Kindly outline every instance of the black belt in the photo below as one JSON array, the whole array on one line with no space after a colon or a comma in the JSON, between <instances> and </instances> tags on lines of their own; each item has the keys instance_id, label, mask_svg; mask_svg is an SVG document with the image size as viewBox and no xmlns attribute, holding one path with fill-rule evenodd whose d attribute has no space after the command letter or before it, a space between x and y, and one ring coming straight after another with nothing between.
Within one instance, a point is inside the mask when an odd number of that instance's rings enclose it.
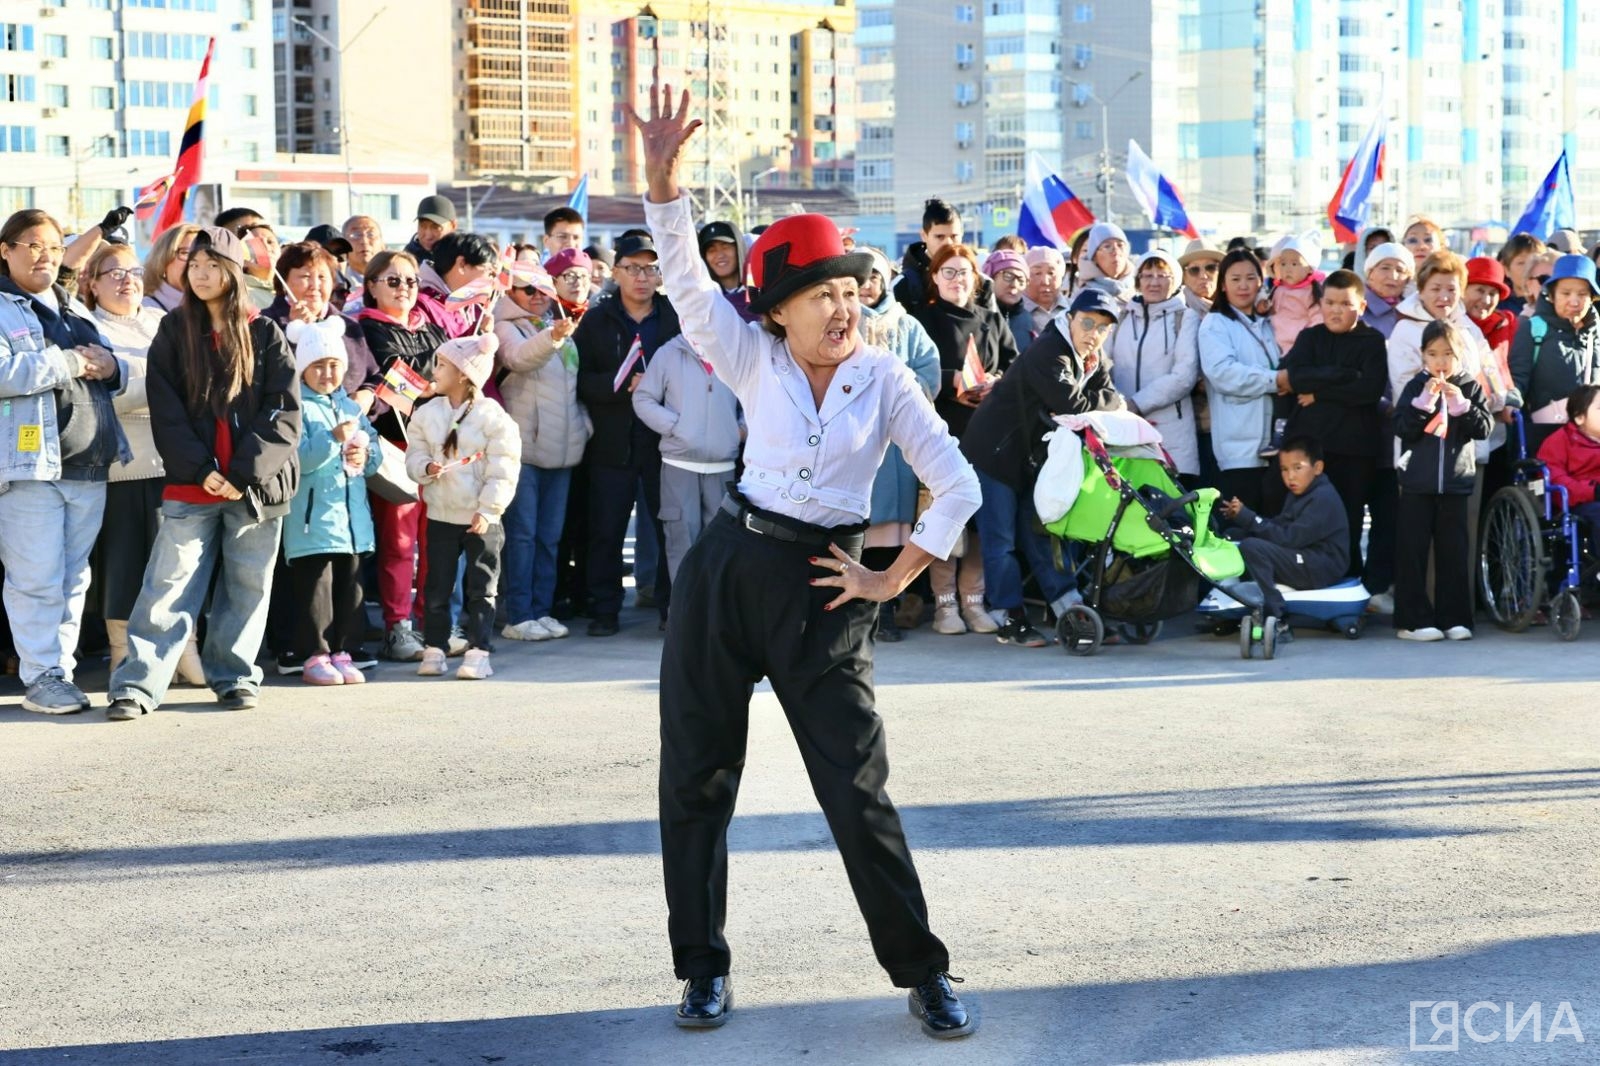
<instances>
[{"instance_id":1,"label":"black belt","mask_svg":"<svg viewBox=\"0 0 1600 1066\"><path fill-rule=\"evenodd\" d=\"M720 509L747 530L783 542L818 548L824 548L833 543L848 553L863 545L865 526L831 529L815 526L769 512L759 512L729 496L725 496Z\"/></svg>"}]
</instances>

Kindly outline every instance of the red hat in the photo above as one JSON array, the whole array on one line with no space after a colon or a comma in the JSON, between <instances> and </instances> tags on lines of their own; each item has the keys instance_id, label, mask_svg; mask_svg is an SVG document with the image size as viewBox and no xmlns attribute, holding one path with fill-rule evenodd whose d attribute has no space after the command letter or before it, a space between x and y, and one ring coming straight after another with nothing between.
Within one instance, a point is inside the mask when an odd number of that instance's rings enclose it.
<instances>
[{"instance_id":1,"label":"red hat","mask_svg":"<svg viewBox=\"0 0 1600 1066\"><path fill-rule=\"evenodd\" d=\"M782 219L768 227L752 246L749 257L753 293L748 308L755 313L766 313L799 290L820 281L841 278L854 278L864 284L872 268L872 256L866 252L846 253L838 226L826 216L819 214L800 214Z\"/></svg>"},{"instance_id":2,"label":"red hat","mask_svg":"<svg viewBox=\"0 0 1600 1066\"><path fill-rule=\"evenodd\" d=\"M563 249L552 256L544 265L546 270L551 277L558 277L563 273L575 267L587 272L592 269L592 261L589 255L582 250L572 247Z\"/></svg>"},{"instance_id":3,"label":"red hat","mask_svg":"<svg viewBox=\"0 0 1600 1066\"><path fill-rule=\"evenodd\" d=\"M1505 280L1504 268L1497 259L1490 257L1474 257L1467 261L1467 285L1479 284L1494 287L1499 291L1501 301L1511 296L1511 291Z\"/></svg>"}]
</instances>

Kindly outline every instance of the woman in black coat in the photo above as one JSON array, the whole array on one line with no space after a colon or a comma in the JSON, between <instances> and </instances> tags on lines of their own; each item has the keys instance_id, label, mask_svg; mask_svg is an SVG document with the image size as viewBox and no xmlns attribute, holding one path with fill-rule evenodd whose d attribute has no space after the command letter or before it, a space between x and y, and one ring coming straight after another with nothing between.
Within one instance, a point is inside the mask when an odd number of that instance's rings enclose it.
<instances>
[{"instance_id":1,"label":"woman in black coat","mask_svg":"<svg viewBox=\"0 0 1600 1066\"><path fill-rule=\"evenodd\" d=\"M956 439L960 441L975 411L1017 355L1014 336L1004 315L977 298L979 275L976 253L964 243L942 247L931 259L929 276L934 284L927 301L911 311L938 348L940 359L940 386L934 405ZM933 631L948 635L997 632L998 628L985 606L985 591L976 530L969 526L964 553L946 560L935 560L927 570L935 601ZM982 367L983 384L962 380L970 351Z\"/></svg>"}]
</instances>

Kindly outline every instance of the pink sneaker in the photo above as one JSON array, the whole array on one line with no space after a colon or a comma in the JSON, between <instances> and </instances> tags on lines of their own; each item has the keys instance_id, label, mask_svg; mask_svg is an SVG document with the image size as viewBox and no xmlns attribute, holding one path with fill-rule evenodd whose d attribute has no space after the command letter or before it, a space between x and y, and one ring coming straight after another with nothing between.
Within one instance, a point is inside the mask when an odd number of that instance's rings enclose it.
<instances>
[{"instance_id":1,"label":"pink sneaker","mask_svg":"<svg viewBox=\"0 0 1600 1066\"><path fill-rule=\"evenodd\" d=\"M327 654L319 654L306 659L302 673L302 681L308 684L323 686L335 686L345 684L345 678Z\"/></svg>"},{"instance_id":2,"label":"pink sneaker","mask_svg":"<svg viewBox=\"0 0 1600 1066\"><path fill-rule=\"evenodd\" d=\"M342 652L331 657L331 665L341 674L344 684L363 684L367 680L362 671L355 667L351 656L347 653Z\"/></svg>"}]
</instances>

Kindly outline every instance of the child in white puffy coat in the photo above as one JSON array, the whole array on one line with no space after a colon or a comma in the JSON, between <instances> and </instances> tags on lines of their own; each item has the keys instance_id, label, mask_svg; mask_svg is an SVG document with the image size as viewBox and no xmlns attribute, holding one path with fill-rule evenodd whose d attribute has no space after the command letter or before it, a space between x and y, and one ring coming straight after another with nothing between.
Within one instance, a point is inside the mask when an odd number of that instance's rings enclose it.
<instances>
[{"instance_id":1,"label":"child in white puffy coat","mask_svg":"<svg viewBox=\"0 0 1600 1066\"><path fill-rule=\"evenodd\" d=\"M426 677L443 674L450 629L449 603L459 558L465 553L466 571L463 622L469 648L456 676L464 680L490 677L489 653L495 613L495 596L504 541L501 517L513 499L520 471L521 443L518 426L497 402L481 393L493 371L498 341L492 333L449 340L437 350L434 377L434 398L418 407L408 426L407 473L418 485L427 510L426 545L428 573L424 590L424 657L417 673Z\"/></svg>"}]
</instances>

